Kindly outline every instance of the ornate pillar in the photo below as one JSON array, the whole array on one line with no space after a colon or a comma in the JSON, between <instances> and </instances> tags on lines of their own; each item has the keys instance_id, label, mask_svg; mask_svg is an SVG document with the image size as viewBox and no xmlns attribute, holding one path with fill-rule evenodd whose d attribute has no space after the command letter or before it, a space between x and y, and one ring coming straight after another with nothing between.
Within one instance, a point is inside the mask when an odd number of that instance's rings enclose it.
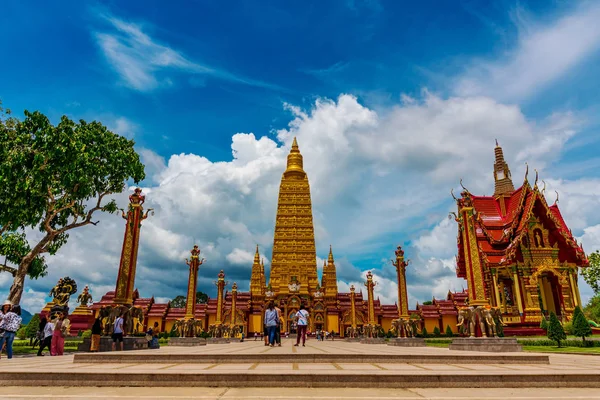
<instances>
[{"instance_id":1,"label":"ornate pillar","mask_svg":"<svg viewBox=\"0 0 600 400\"><path fill-rule=\"evenodd\" d=\"M516 299L516 301L519 312L520 315L523 316L523 307L522 300L518 270L516 266L514 266L513 268L512 266L513 278L513 283L515 291L514 292Z\"/></svg>"},{"instance_id":2,"label":"ornate pillar","mask_svg":"<svg viewBox=\"0 0 600 400\"><path fill-rule=\"evenodd\" d=\"M540 310L542 307L546 310L548 310L548 304L545 290L546 286L545 282L546 278L542 275L538 281L538 290L540 294L542 302L542 305L540 306Z\"/></svg>"},{"instance_id":3,"label":"ornate pillar","mask_svg":"<svg viewBox=\"0 0 600 400\"><path fill-rule=\"evenodd\" d=\"M493 281L495 299L495 303L496 307L500 308L501 304L501 300L498 287L497 276L497 269L492 269L491 272L492 277Z\"/></svg>"},{"instance_id":4,"label":"ornate pillar","mask_svg":"<svg viewBox=\"0 0 600 400\"><path fill-rule=\"evenodd\" d=\"M218 275L218 279L215 283L217 287L218 291L217 296L217 311L216 316L215 325L220 325L224 322L222 320L223 314L224 292L224 287L228 284L225 281L225 275L222 269Z\"/></svg>"},{"instance_id":5,"label":"ornate pillar","mask_svg":"<svg viewBox=\"0 0 600 400\"><path fill-rule=\"evenodd\" d=\"M408 306L408 302L406 280L406 268L410 260L404 261L404 252L400 245L395 252L396 256L396 261L392 260L392 264L396 267L397 274L398 290L398 313L400 318L409 318Z\"/></svg>"},{"instance_id":6,"label":"ornate pillar","mask_svg":"<svg viewBox=\"0 0 600 400\"><path fill-rule=\"evenodd\" d=\"M525 310L525 322L537 322L541 321L541 310L539 302L538 287L538 279L529 276L527 277L523 277L524 281L525 293L524 291L526 305Z\"/></svg>"},{"instance_id":7,"label":"ornate pillar","mask_svg":"<svg viewBox=\"0 0 600 400\"><path fill-rule=\"evenodd\" d=\"M459 201L459 211L464 222L464 228L462 232L463 238L466 266L466 271L468 286L469 305L476 306L488 305L489 301L485 292L483 272L480 257L474 223L475 212L470 192L466 191L461 192L462 197Z\"/></svg>"},{"instance_id":8,"label":"ornate pillar","mask_svg":"<svg viewBox=\"0 0 600 400\"><path fill-rule=\"evenodd\" d=\"M374 302L374 286L378 285L373 280L373 276L370 270L367 274L367 280L365 284L368 294L368 325L376 325L375 317Z\"/></svg>"},{"instance_id":9,"label":"ornate pillar","mask_svg":"<svg viewBox=\"0 0 600 400\"><path fill-rule=\"evenodd\" d=\"M115 292L114 303L118 305L132 305L135 279L141 222L148 217L148 213L153 209L149 209L143 215L143 204L146 198L141 192L141 188L136 188L133 194L129 196L129 204L127 213L123 210L121 210L123 218L127 220L118 275L116 283Z\"/></svg>"},{"instance_id":10,"label":"ornate pillar","mask_svg":"<svg viewBox=\"0 0 600 400\"><path fill-rule=\"evenodd\" d=\"M190 260L186 259L186 263L189 267L189 273L187 295L185 320L195 319L195 315L197 287L197 276L200 264L201 266L205 260L204 258L200 259L200 254L201 252L197 245L195 245L191 251L191 255Z\"/></svg>"},{"instance_id":11,"label":"ornate pillar","mask_svg":"<svg viewBox=\"0 0 600 400\"><path fill-rule=\"evenodd\" d=\"M237 299L237 291L238 287L235 281L232 286L232 301L230 317L230 325L233 326L235 325L236 313L237 304L236 306Z\"/></svg>"},{"instance_id":12,"label":"ornate pillar","mask_svg":"<svg viewBox=\"0 0 600 400\"><path fill-rule=\"evenodd\" d=\"M573 299L573 303L574 307L579 306L580 306L579 294L575 283L577 279L576 274L573 270L568 272L569 277L569 281L572 293Z\"/></svg>"},{"instance_id":13,"label":"ornate pillar","mask_svg":"<svg viewBox=\"0 0 600 400\"><path fill-rule=\"evenodd\" d=\"M356 323L356 314L355 293L355 289L354 285L351 285L350 288L351 311L351 320L352 328L356 329L357 324Z\"/></svg>"}]
</instances>

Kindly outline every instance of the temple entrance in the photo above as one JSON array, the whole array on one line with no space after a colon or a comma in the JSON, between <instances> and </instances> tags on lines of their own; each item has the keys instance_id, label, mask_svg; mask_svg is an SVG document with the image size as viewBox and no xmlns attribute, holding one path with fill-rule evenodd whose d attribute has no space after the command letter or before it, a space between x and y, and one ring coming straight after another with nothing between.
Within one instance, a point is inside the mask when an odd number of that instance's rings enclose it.
<instances>
[{"instance_id":1,"label":"temple entrance","mask_svg":"<svg viewBox=\"0 0 600 400\"><path fill-rule=\"evenodd\" d=\"M557 278L553 273L547 272L541 276L538 280L541 301L544 312L544 314L548 315L553 312L560 318L562 315L562 304L561 287Z\"/></svg>"},{"instance_id":2,"label":"temple entrance","mask_svg":"<svg viewBox=\"0 0 600 400\"><path fill-rule=\"evenodd\" d=\"M297 332L297 324L295 320L295 317L297 310L293 310L288 314L287 325L287 332L291 334L296 334Z\"/></svg>"}]
</instances>

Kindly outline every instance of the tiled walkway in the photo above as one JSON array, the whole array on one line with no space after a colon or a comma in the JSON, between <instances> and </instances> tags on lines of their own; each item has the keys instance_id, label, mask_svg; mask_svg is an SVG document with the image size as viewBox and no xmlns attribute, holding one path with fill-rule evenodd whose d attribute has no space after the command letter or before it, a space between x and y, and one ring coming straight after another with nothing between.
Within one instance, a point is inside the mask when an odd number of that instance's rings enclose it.
<instances>
[{"instance_id":1,"label":"tiled walkway","mask_svg":"<svg viewBox=\"0 0 600 400\"><path fill-rule=\"evenodd\" d=\"M225 354L258 355L264 361L246 362L193 362L102 362L74 363L73 355L58 357L23 357L0 361L0 398L118 398L175 399L190 398L215 399L250 398L279 399L388 398L441 398L532 399L551 398L600 399L600 357L580 355L549 355L549 364L533 363L496 363L488 357L509 356L521 357L529 353L509 353L495 354L476 352L461 352L431 347L407 348L393 346L338 342L319 342L312 340L304 347L293 347L291 341L285 341L282 347L266 347L259 341L192 347L173 347L165 346L158 350L150 350L109 353L116 357L138 354L147 355ZM426 355L439 358L436 363L388 362L361 362L365 354L394 355ZM325 355L348 354L356 355L357 362L298 362L298 354L321 354ZM462 357L466 362L443 363L439 361L450 355ZM279 354L288 357L286 362L269 362L268 357ZM487 356L488 360L473 364L474 358ZM518 389L506 389L505 382L513 383ZM456 388L468 385L486 389ZM307 382L310 387L300 388L298 383ZM550 389L554 384L562 388ZM110 386L91 388L86 386ZM80 386L67 388L61 386Z\"/></svg>"}]
</instances>

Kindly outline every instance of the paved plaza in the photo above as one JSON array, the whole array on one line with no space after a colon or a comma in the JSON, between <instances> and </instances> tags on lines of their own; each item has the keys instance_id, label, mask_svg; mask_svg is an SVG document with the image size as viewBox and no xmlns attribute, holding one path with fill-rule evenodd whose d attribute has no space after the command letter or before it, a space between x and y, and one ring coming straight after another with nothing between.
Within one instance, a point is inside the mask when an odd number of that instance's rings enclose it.
<instances>
[{"instance_id":1,"label":"paved plaza","mask_svg":"<svg viewBox=\"0 0 600 400\"><path fill-rule=\"evenodd\" d=\"M291 340L284 340L282 347L266 347L259 341L236 342L195 347L176 347L164 346L160 349L92 354L88 353L58 357L22 357L0 361L0 398L108 398L181 399L187 398L218 399L248 398L253 399L333 399L337 398L416 399L484 398L489 399L540 399L545 398L600 399L600 357L581 355L545 355L526 353L509 353L501 354L451 351L447 349L431 347L407 348L383 345L369 345L340 341L326 342L308 341L306 347L294 347ZM424 362L411 362L420 359Z\"/></svg>"}]
</instances>

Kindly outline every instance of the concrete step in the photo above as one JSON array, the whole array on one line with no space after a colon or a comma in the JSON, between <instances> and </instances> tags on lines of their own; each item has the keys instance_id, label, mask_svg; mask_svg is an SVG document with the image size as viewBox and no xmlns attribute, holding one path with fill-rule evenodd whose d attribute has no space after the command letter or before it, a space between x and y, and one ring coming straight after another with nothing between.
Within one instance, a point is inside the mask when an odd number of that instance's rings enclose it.
<instances>
[{"instance_id":1,"label":"concrete step","mask_svg":"<svg viewBox=\"0 0 600 400\"><path fill-rule=\"evenodd\" d=\"M519 371L519 373L472 373L424 371L417 374L397 371L380 371L380 373L370 373L363 371L338 371L334 373L323 371L313 371L309 373L302 371L288 371L284 374L280 371L238 371L222 372L214 371L178 373L141 371L137 372L115 372L110 370L99 372L85 372L76 370L71 372L3 372L0 376L0 386L29 386L114 387L228 387L232 388L247 387L319 387L342 388L520 388L564 388L568 387L585 388L600 388L600 373L570 373L553 372L542 374Z\"/></svg>"},{"instance_id":2,"label":"concrete step","mask_svg":"<svg viewBox=\"0 0 600 400\"><path fill-rule=\"evenodd\" d=\"M463 355L459 354L317 354L239 354L179 354L157 353L152 350L126 352L80 353L74 355L74 363L110 363L115 364L130 363L153 364L203 364L276 363L349 363L358 364L362 363L431 364L549 364L549 356L542 354L468 354Z\"/></svg>"}]
</instances>

